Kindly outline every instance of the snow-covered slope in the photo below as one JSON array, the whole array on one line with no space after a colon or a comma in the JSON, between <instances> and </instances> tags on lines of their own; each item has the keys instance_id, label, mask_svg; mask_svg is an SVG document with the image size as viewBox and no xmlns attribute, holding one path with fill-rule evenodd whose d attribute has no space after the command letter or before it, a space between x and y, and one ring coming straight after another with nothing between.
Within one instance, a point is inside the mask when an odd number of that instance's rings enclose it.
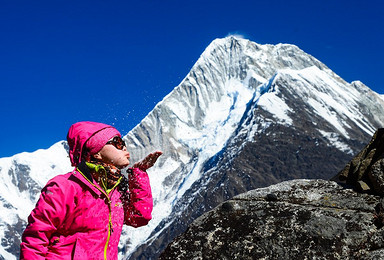
<instances>
[{"instance_id":1,"label":"snow-covered slope","mask_svg":"<svg viewBox=\"0 0 384 260\"><path fill-rule=\"evenodd\" d=\"M148 153L160 149L164 152L157 165L149 170L155 204L153 219L149 225L137 229L125 227L120 243L121 258L154 259L169 241L184 229L197 216L223 200L241 192L296 177L328 178L366 143L376 128L384 126L384 102L382 97L360 82L347 83L318 60L292 45L285 44L271 45L260 45L247 40L229 37L213 41L204 52L184 80L170 93L131 131L125 137L134 162ZM40 150L32 154L23 153L12 157L0 159L2 184L0 196L0 227L4 233L0 254L9 260L9 252L17 256L19 239L25 224L26 218L35 203L40 189L50 177L71 170L63 141L46 150ZM322 167L325 159L329 165Z\"/></svg>"}]
</instances>

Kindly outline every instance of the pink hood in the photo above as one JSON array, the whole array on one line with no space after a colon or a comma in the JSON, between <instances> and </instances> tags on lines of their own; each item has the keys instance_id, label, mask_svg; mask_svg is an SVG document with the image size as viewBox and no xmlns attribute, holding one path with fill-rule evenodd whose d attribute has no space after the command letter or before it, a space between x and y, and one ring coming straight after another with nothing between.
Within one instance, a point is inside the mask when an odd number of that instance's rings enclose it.
<instances>
[{"instance_id":1,"label":"pink hood","mask_svg":"<svg viewBox=\"0 0 384 260\"><path fill-rule=\"evenodd\" d=\"M72 125L69 130L67 135L67 139L69 147L69 155L71 162L72 166L77 166L81 162L81 158L85 143L93 136L97 133L104 129L110 128L108 132L109 136L106 137L106 141L103 145L111 138L117 135L121 137L120 133L113 127L109 125L101 123L86 121L82 122L79 122ZM103 147L101 145L100 149Z\"/></svg>"}]
</instances>

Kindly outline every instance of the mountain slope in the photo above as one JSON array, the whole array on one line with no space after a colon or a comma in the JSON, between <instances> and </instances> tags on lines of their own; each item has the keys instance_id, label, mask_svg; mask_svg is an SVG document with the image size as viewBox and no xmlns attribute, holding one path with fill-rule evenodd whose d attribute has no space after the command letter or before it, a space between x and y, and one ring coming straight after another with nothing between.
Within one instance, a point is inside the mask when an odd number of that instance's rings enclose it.
<instances>
[{"instance_id":1,"label":"mountain slope","mask_svg":"<svg viewBox=\"0 0 384 260\"><path fill-rule=\"evenodd\" d=\"M151 151L160 149L164 152L156 166L149 170L155 204L153 219L148 226L137 229L125 227L120 241L121 257L144 259L155 258L176 235L180 234L193 219L227 199L242 192L293 178L328 178L335 175L365 144L375 130L384 124L384 100L360 82L347 83L319 61L295 46L286 44L270 45L260 45L247 40L230 37L213 41L207 48L182 82L168 95L133 129L125 136L133 163ZM36 201L40 189L50 177L71 170L64 141L47 150L0 159L1 175L6 186L0 190L14 190L12 198L1 193L1 210L0 225L5 235L2 239L1 255L7 259L18 254L18 240L25 225L26 218ZM20 183L11 183L12 176L26 180ZM24 200L22 204L15 203L20 198Z\"/></svg>"}]
</instances>

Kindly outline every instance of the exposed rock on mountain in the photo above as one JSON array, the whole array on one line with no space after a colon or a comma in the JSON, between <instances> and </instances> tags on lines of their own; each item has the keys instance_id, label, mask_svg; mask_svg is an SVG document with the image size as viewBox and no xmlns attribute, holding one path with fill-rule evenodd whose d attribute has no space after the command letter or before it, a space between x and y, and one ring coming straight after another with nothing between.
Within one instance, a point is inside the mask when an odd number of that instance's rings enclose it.
<instances>
[{"instance_id":1,"label":"exposed rock on mountain","mask_svg":"<svg viewBox=\"0 0 384 260\"><path fill-rule=\"evenodd\" d=\"M235 197L229 200L195 220L189 227L187 231L172 242L161 255L160 259L305 259L378 259L384 257L384 229L379 226L375 225L376 213L375 206L381 202L378 196L358 193L350 189L345 189L334 182L321 180L296 180L285 182L265 188L253 190Z\"/></svg>"}]
</instances>

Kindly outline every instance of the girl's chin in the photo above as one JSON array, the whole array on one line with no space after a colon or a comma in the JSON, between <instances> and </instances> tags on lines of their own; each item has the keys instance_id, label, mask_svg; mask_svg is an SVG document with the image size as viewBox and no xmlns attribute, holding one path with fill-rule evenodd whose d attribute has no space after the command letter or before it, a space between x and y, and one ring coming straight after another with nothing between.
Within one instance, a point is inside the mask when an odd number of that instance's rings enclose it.
<instances>
[{"instance_id":1,"label":"girl's chin","mask_svg":"<svg viewBox=\"0 0 384 260\"><path fill-rule=\"evenodd\" d=\"M128 163L121 165L117 165L116 167L120 169L121 169L125 168L129 166L129 161Z\"/></svg>"}]
</instances>

